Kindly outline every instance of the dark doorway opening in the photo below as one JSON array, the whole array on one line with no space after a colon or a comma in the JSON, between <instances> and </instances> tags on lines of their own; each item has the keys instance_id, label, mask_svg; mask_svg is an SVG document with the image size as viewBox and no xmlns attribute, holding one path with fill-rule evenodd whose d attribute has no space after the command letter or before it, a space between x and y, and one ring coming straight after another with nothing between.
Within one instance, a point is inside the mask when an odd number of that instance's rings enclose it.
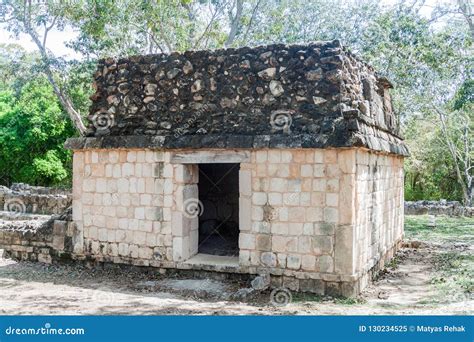
<instances>
[{"instance_id":1,"label":"dark doorway opening","mask_svg":"<svg viewBox=\"0 0 474 342\"><path fill-rule=\"evenodd\" d=\"M220 164L199 164L199 199L203 206L202 214L199 218L199 244L198 253L225 256L239 256L239 250L238 244L239 234L239 164L229 163L224 163Z\"/></svg>"}]
</instances>

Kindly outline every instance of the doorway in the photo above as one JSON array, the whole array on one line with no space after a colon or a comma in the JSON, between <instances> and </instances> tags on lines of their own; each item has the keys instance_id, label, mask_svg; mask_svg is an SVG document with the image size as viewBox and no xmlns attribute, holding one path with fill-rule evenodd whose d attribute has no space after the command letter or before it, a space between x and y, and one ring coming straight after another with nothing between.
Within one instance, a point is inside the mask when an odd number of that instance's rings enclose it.
<instances>
[{"instance_id":1,"label":"doorway","mask_svg":"<svg viewBox=\"0 0 474 342\"><path fill-rule=\"evenodd\" d=\"M230 256L237 257L239 254L239 248L238 244L239 236L239 174L240 164L236 163L213 163L209 164L199 164L199 180L198 184L199 198L203 208L202 213L199 217L199 238L198 253L222 256Z\"/></svg>"}]
</instances>

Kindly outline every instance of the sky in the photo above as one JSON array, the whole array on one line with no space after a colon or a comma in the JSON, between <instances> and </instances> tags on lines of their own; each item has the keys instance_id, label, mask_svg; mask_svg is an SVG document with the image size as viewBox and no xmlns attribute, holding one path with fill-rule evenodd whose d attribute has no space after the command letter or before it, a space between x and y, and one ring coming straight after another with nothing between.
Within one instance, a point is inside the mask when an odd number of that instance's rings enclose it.
<instances>
[{"instance_id":1,"label":"sky","mask_svg":"<svg viewBox=\"0 0 474 342\"><path fill-rule=\"evenodd\" d=\"M47 45L50 50L53 51L56 56L61 57L65 57L68 59L77 59L82 57L64 44L69 41L74 39L78 34L70 27L66 27L63 31L51 30L48 35ZM13 43L21 45L25 50L30 51L35 51L37 50L36 46L27 34L22 34L17 38L13 37L5 28L0 25L0 43L8 44Z\"/></svg>"},{"instance_id":2,"label":"sky","mask_svg":"<svg viewBox=\"0 0 474 342\"><path fill-rule=\"evenodd\" d=\"M51 30L48 37L48 48L58 57L63 57L66 59L81 59L81 55L66 46L65 43L74 39L79 34L70 27L66 27L63 31ZM6 30L4 26L0 25L0 43L6 43L4 44L14 43L19 44L28 51L36 51L36 47L27 34L21 34L18 38L12 37L11 33ZM430 17L432 9L438 2L449 3L455 0L426 0L424 5L420 12L423 16ZM398 0L382 0L381 3L389 6L394 4Z\"/></svg>"}]
</instances>

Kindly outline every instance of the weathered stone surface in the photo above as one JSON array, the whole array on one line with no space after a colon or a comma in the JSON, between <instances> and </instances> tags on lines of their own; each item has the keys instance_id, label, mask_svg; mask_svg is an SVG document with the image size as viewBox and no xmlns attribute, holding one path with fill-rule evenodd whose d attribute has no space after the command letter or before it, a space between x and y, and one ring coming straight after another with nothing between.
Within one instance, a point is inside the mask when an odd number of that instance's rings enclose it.
<instances>
[{"instance_id":1,"label":"weathered stone surface","mask_svg":"<svg viewBox=\"0 0 474 342\"><path fill-rule=\"evenodd\" d=\"M70 190L50 188L46 187L32 186L21 183L13 183L10 188L4 187L5 186L0 187L0 211L15 211L19 213L29 213L46 215L55 214L60 214L71 205L72 201Z\"/></svg>"},{"instance_id":2,"label":"weathered stone surface","mask_svg":"<svg viewBox=\"0 0 474 342\"><path fill-rule=\"evenodd\" d=\"M260 275L254 278L251 283L252 288L256 290L263 290L269 287L270 285L271 278L269 274L264 274L266 275Z\"/></svg>"},{"instance_id":3,"label":"weathered stone surface","mask_svg":"<svg viewBox=\"0 0 474 342\"><path fill-rule=\"evenodd\" d=\"M13 220L0 221L0 249L4 249L6 256L18 260L22 260L37 261L45 263L51 263L53 259L52 256L62 259L70 255L73 251L73 237L76 233L74 229L67 229L72 219L71 207L60 215L33 217L29 220L22 219L17 221Z\"/></svg>"},{"instance_id":4,"label":"weathered stone surface","mask_svg":"<svg viewBox=\"0 0 474 342\"><path fill-rule=\"evenodd\" d=\"M467 207L463 206L460 202L454 201L450 201L443 200L439 201L413 201L415 202L407 201L405 202L404 209L406 215L423 215L427 214L434 215L461 216L474 217L474 207Z\"/></svg>"},{"instance_id":5,"label":"weathered stone surface","mask_svg":"<svg viewBox=\"0 0 474 342\"><path fill-rule=\"evenodd\" d=\"M101 147L142 147L191 148L220 147L245 148L271 147L303 148L364 146L376 150L405 155L408 151L399 136L397 120L392 110L388 89L391 85L384 79L378 78L372 68L356 58L337 41L298 45L277 44L259 47L206 51L140 56L115 60L111 58L100 61L95 79L96 89L89 117L88 138L69 141L66 146L70 148Z\"/></svg>"}]
</instances>

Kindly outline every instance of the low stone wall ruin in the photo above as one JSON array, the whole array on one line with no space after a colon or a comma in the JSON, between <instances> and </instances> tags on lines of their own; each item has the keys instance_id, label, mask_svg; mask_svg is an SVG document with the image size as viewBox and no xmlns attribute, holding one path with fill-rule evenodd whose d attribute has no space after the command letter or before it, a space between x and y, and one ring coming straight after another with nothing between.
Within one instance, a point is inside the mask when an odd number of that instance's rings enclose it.
<instances>
[{"instance_id":1,"label":"low stone wall ruin","mask_svg":"<svg viewBox=\"0 0 474 342\"><path fill-rule=\"evenodd\" d=\"M463 206L460 202L456 201L447 201L443 200L439 201L428 201L425 200L421 201L405 201L404 210L406 215L424 215L428 214L433 215L459 216L474 217L474 207L467 207Z\"/></svg>"},{"instance_id":2,"label":"low stone wall ruin","mask_svg":"<svg viewBox=\"0 0 474 342\"><path fill-rule=\"evenodd\" d=\"M73 250L74 225L72 221L72 211L71 207L72 197L70 191L63 189L33 186L17 182L10 187L0 186L0 249L4 249L4 256L18 260L38 261L47 263L51 263L54 258L63 258L70 255Z\"/></svg>"},{"instance_id":3,"label":"low stone wall ruin","mask_svg":"<svg viewBox=\"0 0 474 342\"><path fill-rule=\"evenodd\" d=\"M44 216L29 220L4 221L0 221L0 249L4 249L4 256L15 260L36 261L50 263L55 259L60 259L69 258L73 251L75 231L75 226L71 219L72 213L71 208L61 215L53 215L48 219Z\"/></svg>"},{"instance_id":4,"label":"low stone wall ruin","mask_svg":"<svg viewBox=\"0 0 474 342\"><path fill-rule=\"evenodd\" d=\"M65 209L71 206L72 198L70 190L63 189L33 186L21 183L15 183L9 188L0 185L0 211L2 210L7 212L26 213L49 215L62 213Z\"/></svg>"}]
</instances>

